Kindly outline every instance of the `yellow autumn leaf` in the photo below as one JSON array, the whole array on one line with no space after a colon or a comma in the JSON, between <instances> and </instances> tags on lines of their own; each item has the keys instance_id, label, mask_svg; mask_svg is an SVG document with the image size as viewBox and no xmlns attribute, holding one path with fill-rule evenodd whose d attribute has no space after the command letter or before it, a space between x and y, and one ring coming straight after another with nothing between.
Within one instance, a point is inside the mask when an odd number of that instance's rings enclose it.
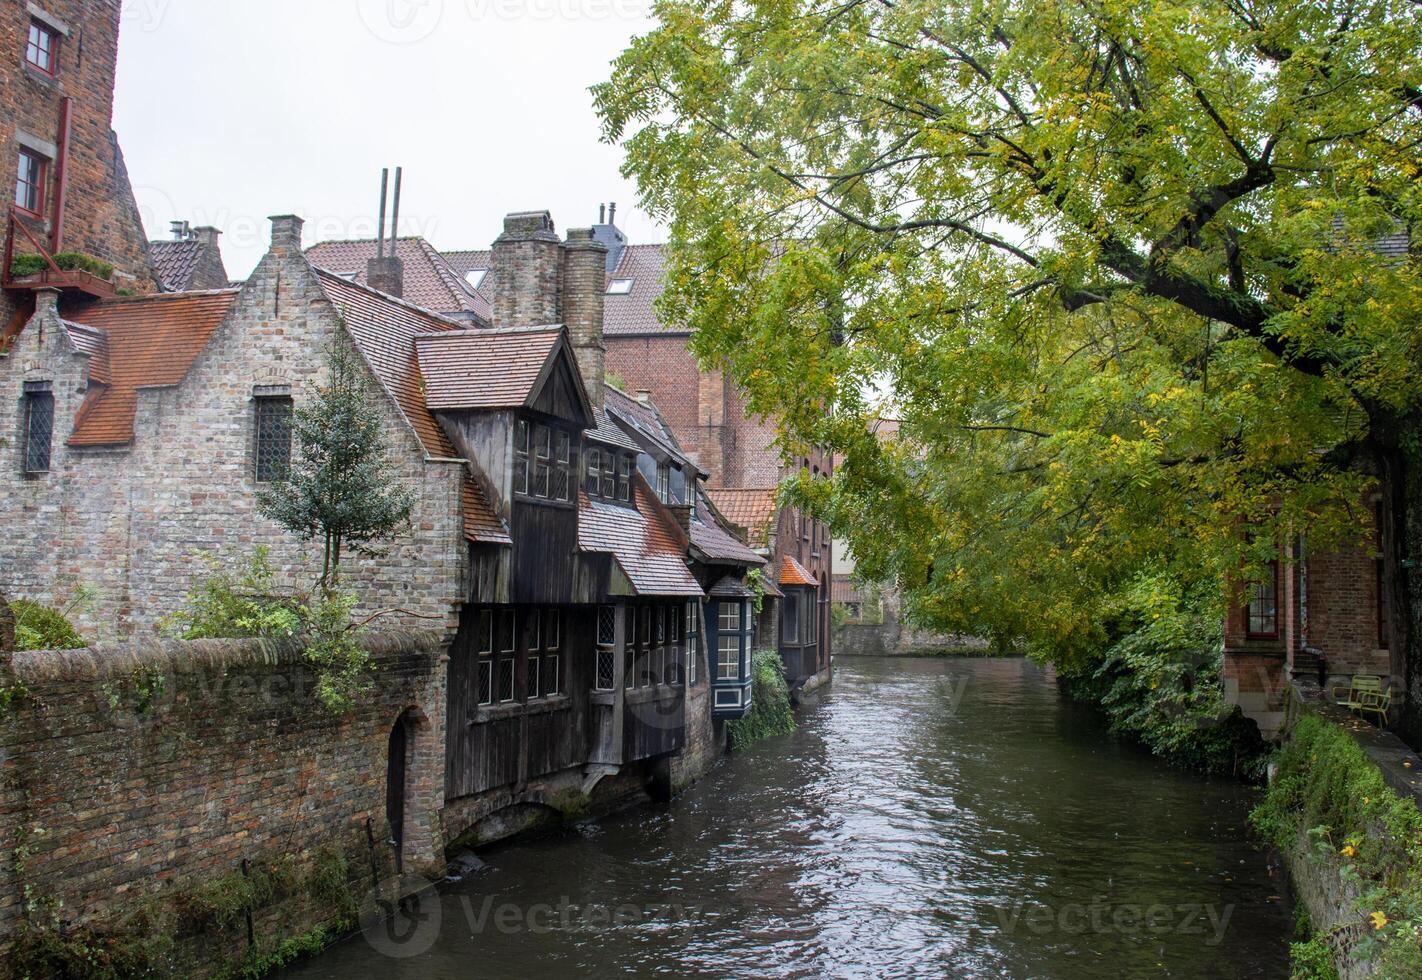
<instances>
[{"instance_id":1,"label":"yellow autumn leaf","mask_svg":"<svg viewBox=\"0 0 1422 980\"><path fill-rule=\"evenodd\" d=\"M1375 930L1380 930L1389 923L1386 915L1381 911L1373 911L1369 917Z\"/></svg>"}]
</instances>

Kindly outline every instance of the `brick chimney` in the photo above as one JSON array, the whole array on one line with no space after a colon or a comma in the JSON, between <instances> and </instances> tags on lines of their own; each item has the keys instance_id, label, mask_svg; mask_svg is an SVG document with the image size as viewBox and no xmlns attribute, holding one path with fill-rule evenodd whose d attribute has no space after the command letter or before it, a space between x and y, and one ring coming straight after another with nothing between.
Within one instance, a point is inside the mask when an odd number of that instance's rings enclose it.
<instances>
[{"instance_id":1,"label":"brick chimney","mask_svg":"<svg viewBox=\"0 0 1422 980\"><path fill-rule=\"evenodd\" d=\"M300 217L293 215L279 215L270 217L271 225L271 245L273 250L288 250L300 252L302 232L304 221Z\"/></svg>"},{"instance_id":2,"label":"brick chimney","mask_svg":"<svg viewBox=\"0 0 1422 980\"><path fill-rule=\"evenodd\" d=\"M606 245L596 239L593 228L570 229L564 247L564 266L562 280L562 319L567 329L583 380L591 400L600 409L603 405L604 360L605 348L603 339Z\"/></svg>"},{"instance_id":3,"label":"brick chimney","mask_svg":"<svg viewBox=\"0 0 1422 980\"><path fill-rule=\"evenodd\" d=\"M493 301L493 326L514 326L550 325L561 323L562 247L547 210L512 213L504 218L504 232L493 242L491 270L495 278L495 293Z\"/></svg>"},{"instance_id":4,"label":"brick chimney","mask_svg":"<svg viewBox=\"0 0 1422 980\"><path fill-rule=\"evenodd\" d=\"M403 262L393 254L394 245L392 242L392 254L385 257L373 257L367 260L366 284L372 288L396 297L403 298Z\"/></svg>"}]
</instances>

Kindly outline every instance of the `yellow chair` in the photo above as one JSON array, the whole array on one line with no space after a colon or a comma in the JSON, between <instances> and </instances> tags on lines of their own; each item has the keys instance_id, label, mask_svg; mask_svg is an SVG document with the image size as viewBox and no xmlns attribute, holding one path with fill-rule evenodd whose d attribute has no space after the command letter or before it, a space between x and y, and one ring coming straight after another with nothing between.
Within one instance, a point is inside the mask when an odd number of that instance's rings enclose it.
<instances>
[{"instance_id":1,"label":"yellow chair","mask_svg":"<svg viewBox=\"0 0 1422 980\"><path fill-rule=\"evenodd\" d=\"M1380 691L1361 691L1361 702L1357 709L1362 714L1369 714L1377 716L1378 727L1387 727L1387 716L1390 709L1392 697L1392 689L1389 687Z\"/></svg>"}]
</instances>

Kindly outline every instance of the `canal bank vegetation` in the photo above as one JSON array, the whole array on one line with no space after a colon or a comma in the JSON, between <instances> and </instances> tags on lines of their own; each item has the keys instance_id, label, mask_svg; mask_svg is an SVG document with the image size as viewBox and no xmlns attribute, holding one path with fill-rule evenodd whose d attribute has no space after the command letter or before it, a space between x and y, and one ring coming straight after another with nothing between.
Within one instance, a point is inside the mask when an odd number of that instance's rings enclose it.
<instances>
[{"instance_id":1,"label":"canal bank vegetation","mask_svg":"<svg viewBox=\"0 0 1422 980\"><path fill-rule=\"evenodd\" d=\"M1332 975L1319 950L1327 948L1334 964L1344 965L1350 960L1376 960L1378 977L1401 980L1422 976L1422 815L1413 799L1402 798L1388 786L1381 771L1346 730L1314 714L1305 714L1274 758L1276 769L1272 785L1250 818L1258 831L1282 851L1309 865L1309 874L1324 884L1307 889L1314 895L1338 894L1330 925L1315 908L1314 935L1293 947L1296 977L1314 979Z\"/></svg>"},{"instance_id":2,"label":"canal bank vegetation","mask_svg":"<svg viewBox=\"0 0 1422 980\"><path fill-rule=\"evenodd\" d=\"M657 27L624 51L595 95L607 138L627 141L627 167L646 205L670 222L663 315L691 329L695 352L737 381L752 412L778 420L788 451L813 444L840 458L831 479L792 479L790 498L831 523L866 578L899 583L920 622L940 631L1026 641L1069 675L1144 671L1120 691L1145 706L1140 727L1166 748L1184 737L1179 726L1156 724L1150 685L1159 662L1107 625L1140 576L1168 577L1187 593L1262 576L1301 537L1315 554L1372 540L1364 497L1385 473L1381 552L1385 583L1410 581L1400 570L1422 559L1418 522L1422 423L1422 269L1415 247L1422 202L1416 191L1417 5L1400 0L1371 0L1341 15L1302 0L1269 4L1246 15L1225 0L1191 3L871 5L804 10L669 1ZM1391 588L1394 670L1419 661L1415 585ZM1378 243L1410 228L1414 247L1386 255Z\"/></svg>"},{"instance_id":3,"label":"canal bank vegetation","mask_svg":"<svg viewBox=\"0 0 1422 980\"><path fill-rule=\"evenodd\" d=\"M752 655L752 707L743 718L727 722L733 751L740 751L763 739L793 732L796 726L782 659L777 650L759 650Z\"/></svg>"},{"instance_id":4,"label":"canal bank vegetation","mask_svg":"<svg viewBox=\"0 0 1422 980\"><path fill-rule=\"evenodd\" d=\"M1108 717L1113 732L1136 739L1172 764L1254 780L1262 778L1266 747L1256 727L1226 701L1220 682L1222 631L1218 592L1213 586L1187 590L1169 576L1142 576L1123 592L1107 628L1119 638L1109 645L1101 658L1059 673L1061 687L1071 696L1098 706Z\"/></svg>"}]
</instances>

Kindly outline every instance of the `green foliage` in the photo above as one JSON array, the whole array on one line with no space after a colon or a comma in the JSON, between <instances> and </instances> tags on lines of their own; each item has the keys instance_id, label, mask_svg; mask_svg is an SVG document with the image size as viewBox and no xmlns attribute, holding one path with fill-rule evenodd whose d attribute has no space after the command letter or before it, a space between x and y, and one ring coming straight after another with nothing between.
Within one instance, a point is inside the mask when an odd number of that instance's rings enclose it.
<instances>
[{"instance_id":1,"label":"green foliage","mask_svg":"<svg viewBox=\"0 0 1422 980\"><path fill-rule=\"evenodd\" d=\"M745 584L752 593L751 605L753 614L758 617L762 611L766 594L765 583L765 570L762 566L746 570Z\"/></svg>"},{"instance_id":2,"label":"green foliage","mask_svg":"<svg viewBox=\"0 0 1422 980\"><path fill-rule=\"evenodd\" d=\"M185 606L158 620L159 628L169 635L184 639L262 637L286 637L295 635L301 627L298 602L278 594L275 570L269 560L269 548L258 546L248 555L233 562L226 562L211 554L196 555L207 569L205 577L189 592Z\"/></svg>"},{"instance_id":3,"label":"green foliage","mask_svg":"<svg viewBox=\"0 0 1422 980\"><path fill-rule=\"evenodd\" d=\"M411 492L397 481L390 468L381 417L371 401L361 368L343 333L334 338L327 356L327 381L313 401L296 407L291 424L296 450L287 479L261 489L257 504L263 513L306 541L319 537L325 544L321 586L330 585L337 579L343 548L348 547L360 554L377 554L371 542L390 537L408 522L414 501Z\"/></svg>"},{"instance_id":4,"label":"green foliage","mask_svg":"<svg viewBox=\"0 0 1422 980\"><path fill-rule=\"evenodd\" d=\"M776 650L762 650L752 653L752 706L743 718L729 722L731 746L734 751L743 750L761 739L793 732L796 727L782 660Z\"/></svg>"},{"instance_id":5,"label":"green foliage","mask_svg":"<svg viewBox=\"0 0 1422 980\"><path fill-rule=\"evenodd\" d=\"M1203 586L1188 594L1171 578L1142 576L1121 594L1107 627L1120 638L1108 648L1100 662L1077 673L1062 675L1062 686L1075 697L1097 704L1109 717L1113 731L1138 739L1155 753L1178 765L1257 778L1262 775L1265 747L1256 727L1225 700L1221 686L1222 616L1217 589Z\"/></svg>"},{"instance_id":6,"label":"green foliage","mask_svg":"<svg viewBox=\"0 0 1422 980\"><path fill-rule=\"evenodd\" d=\"M360 641L364 629L353 622L352 612L358 603L357 594L328 586L319 587L314 596L281 593L266 548L258 547L248 556L230 565L211 555L199 556L208 569L208 576L189 592L187 604L158 622L167 634L186 639L265 637L300 637L305 660L316 671L316 698L332 714L343 714L371 687L368 676L369 654ZM140 714L161 690L163 678L134 678Z\"/></svg>"},{"instance_id":7,"label":"green foliage","mask_svg":"<svg viewBox=\"0 0 1422 980\"><path fill-rule=\"evenodd\" d=\"M327 710L334 714L344 714L372 687L368 676L369 654L360 641L362 630L353 623L351 613L357 603L357 597L354 593L331 589L321 589L315 601L303 609L306 624L304 657L315 669L317 677L316 696Z\"/></svg>"},{"instance_id":8,"label":"green foliage","mask_svg":"<svg viewBox=\"0 0 1422 980\"><path fill-rule=\"evenodd\" d=\"M1290 980L1338 980L1339 975L1333 960L1332 951L1323 935L1317 934L1303 941L1290 943Z\"/></svg>"},{"instance_id":9,"label":"green foliage","mask_svg":"<svg viewBox=\"0 0 1422 980\"><path fill-rule=\"evenodd\" d=\"M112 264L83 253L73 252L60 252L53 256L54 264L63 271L83 271L105 280L112 279L114 268ZM11 275L17 277L37 275L49 267L42 256L28 254L13 256L11 264Z\"/></svg>"},{"instance_id":10,"label":"green foliage","mask_svg":"<svg viewBox=\"0 0 1422 980\"><path fill-rule=\"evenodd\" d=\"M659 0L654 30L634 40L594 95L608 140L622 141L645 208L671 225L662 319L694 330L694 351L745 389L749 410L777 420L786 450L814 443L842 456L831 481L794 480L792 497L831 522L870 578L901 583L912 622L1004 642L1025 636L1067 669L1084 669L1115 641L1103 625L1138 576L1167 574L1190 592L1270 560L1297 533L1316 551L1368 534L1353 457L1393 446L1422 401L1422 269L1416 259L1380 255L1373 244L1398 227L1422 228L1416 121L1419 8L1408 0L1366 0L1345 10L1291 0L1081 4L1071 0L847 5L821 0L756 5ZM870 426L881 413L902 419L898 439L880 440Z\"/></svg>"},{"instance_id":11,"label":"green foliage","mask_svg":"<svg viewBox=\"0 0 1422 980\"><path fill-rule=\"evenodd\" d=\"M1422 813L1413 800L1402 798L1387 785L1380 770L1346 731L1314 714L1304 714L1276 758L1277 774L1265 797L1250 818L1260 833L1281 849L1295 847L1304 836L1314 841L1315 859L1335 863L1343 880L1356 890L1355 910L1369 931L1354 950L1358 956L1378 956L1380 977L1403 979L1422 975Z\"/></svg>"},{"instance_id":12,"label":"green foliage","mask_svg":"<svg viewBox=\"0 0 1422 980\"><path fill-rule=\"evenodd\" d=\"M140 901L131 912L101 926L87 925L65 929L54 914L49 921L28 915L20 924L10 956L15 976L72 980L125 980L174 976L172 958L177 922L170 908L155 900Z\"/></svg>"},{"instance_id":13,"label":"green foliage","mask_svg":"<svg viewBox=\"0 0 1422 980\"><path fill-rule=\"evenodd\" d=\"M66 612L73 609L80 598L76 598L65 611L50 608L29 600L21 599L12 600L9 604L15 619L15 630L16 649L21 651L30 650L74 649L86 646L85 641L67 617Z\"/></svg>"}]
</instances>

